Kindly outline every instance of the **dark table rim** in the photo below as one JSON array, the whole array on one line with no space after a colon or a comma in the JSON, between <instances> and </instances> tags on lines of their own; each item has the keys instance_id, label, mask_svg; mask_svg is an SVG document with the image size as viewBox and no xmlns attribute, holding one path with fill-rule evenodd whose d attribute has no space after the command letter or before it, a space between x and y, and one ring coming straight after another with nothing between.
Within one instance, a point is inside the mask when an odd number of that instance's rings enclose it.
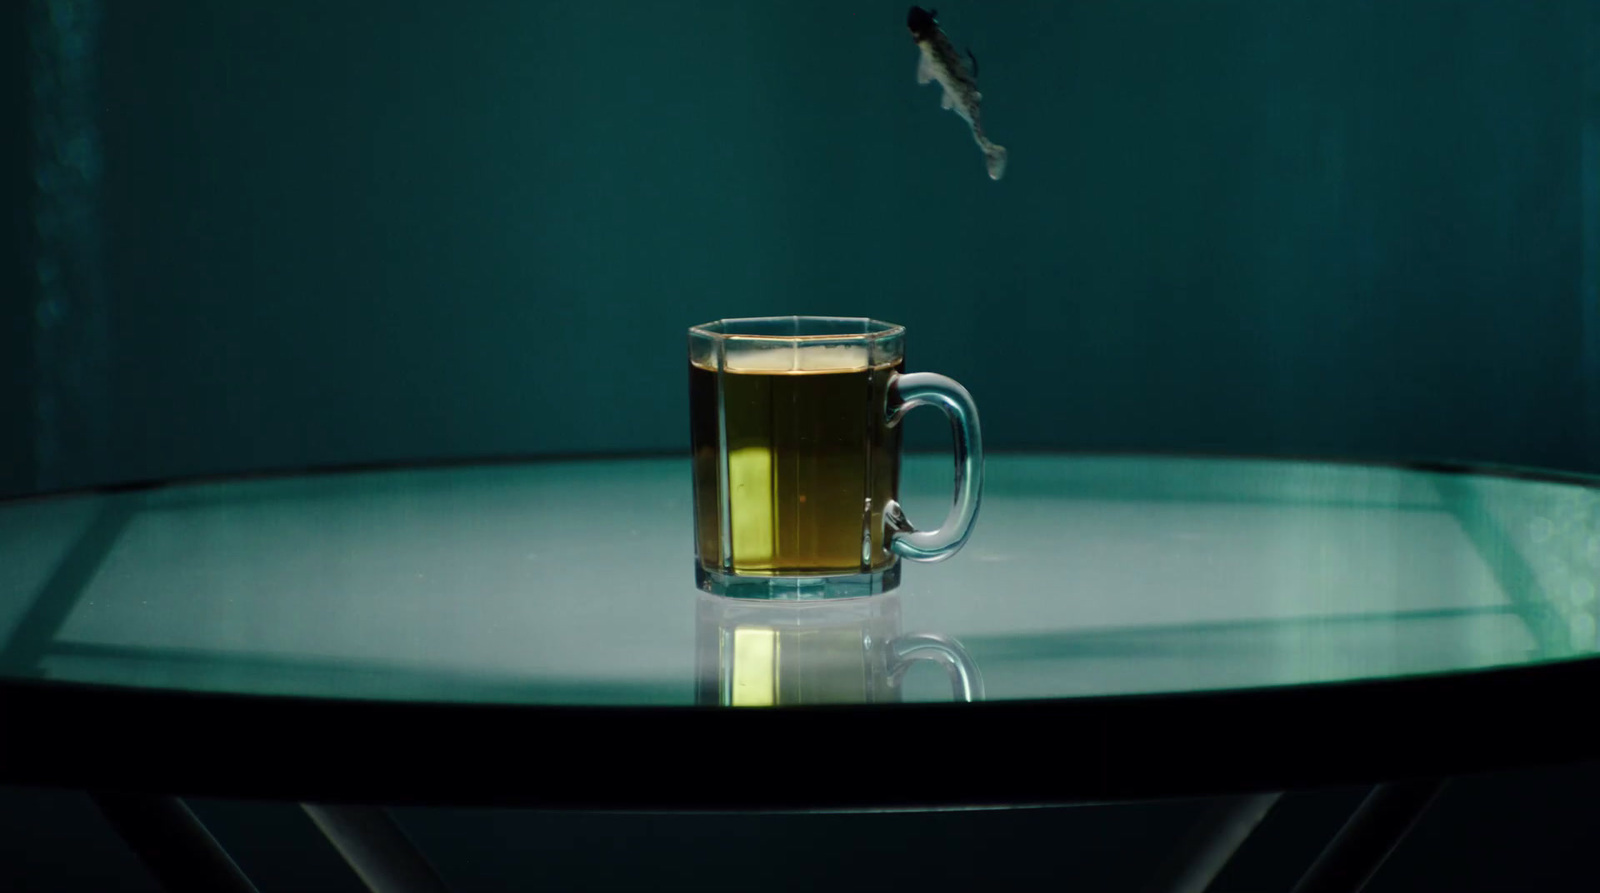
<instances>
[{"instance_id":1,"label":"dark table rim","mask_svg":"<svg viewBox=\"0 0 1600 893\"><path fill-rule=\"evenodd\" d=\"M273 800L645 811L759 811L1057 805L1351 785L1398 778L1461 774L1600 758L1581 707L1600 682L1600 658L1446 674L1258 689L984 703L733 709L710 707L578 707L355 700L184 692L29 680L0 680L0 783Z\"/></svg>"}]
</instances>

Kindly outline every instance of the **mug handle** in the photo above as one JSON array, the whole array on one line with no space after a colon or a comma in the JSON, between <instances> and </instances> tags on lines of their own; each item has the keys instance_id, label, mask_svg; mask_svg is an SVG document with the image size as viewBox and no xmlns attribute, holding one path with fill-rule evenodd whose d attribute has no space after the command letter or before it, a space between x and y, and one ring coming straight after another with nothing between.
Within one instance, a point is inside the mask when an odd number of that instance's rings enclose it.
<instances>
[{"instance_id":1,"label":"mug handle","mask_svg":"<svg viewBox=\"0 0 1600 893\"><path fill-rule=\"evenodd\" d=\"M931 633L913 633L893 639L890 684L898 688L911 664L920 660L931 660L945 666L950 678L954 697L967 702L980 701L985 699L984 683L977 666L958 641L950 637Z\"/></svg>"},{"instance_id":2,"label":"mug handle","mask_svg":"<svg viewBox=\"0 0 1600 893\"><path fill-rule=\"evenodd\" d=\"M919 531L911 524L897 500L890 500L885 507L884 518L892 552L907 559L923 562L936 562L949 557L961 548L969 537L979 509L984 471L980 425L976 406L969 392L953 379L934 373L921 372L897 375L889 387L889 426L897 425L907 411L922 404L939 407L950 420L953 434L955 467L954 502L942 525L934 530Z\"/></svg>"}]
</instances>

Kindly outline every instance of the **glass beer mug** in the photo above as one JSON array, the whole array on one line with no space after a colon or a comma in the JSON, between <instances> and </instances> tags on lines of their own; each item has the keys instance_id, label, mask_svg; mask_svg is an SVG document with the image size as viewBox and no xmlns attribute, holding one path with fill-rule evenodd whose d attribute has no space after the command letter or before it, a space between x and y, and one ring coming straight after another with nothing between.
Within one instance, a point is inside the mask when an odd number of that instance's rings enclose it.
<instances>
[{"instance_id":1,"label":"glass beer mug","mask_svg":"<svg viewBox=\"0 0 1600 893\"><path fill-rule=\"evenodd\" d=\"M900 559L935 562L954 554L968 539L979 507L984 469L977 409L967 391L952 379L929 372L904 373L904 327L868 319L793 316L719 320L689 329L689 367L697 586L716 595L758 598L827 598L863 596L895 589L900 580ZM956 471L954 501L943 524L932 530L915 529L898 503L902 414L924 403L942 409L952 422Z\"/></svg>"}]
</instances>

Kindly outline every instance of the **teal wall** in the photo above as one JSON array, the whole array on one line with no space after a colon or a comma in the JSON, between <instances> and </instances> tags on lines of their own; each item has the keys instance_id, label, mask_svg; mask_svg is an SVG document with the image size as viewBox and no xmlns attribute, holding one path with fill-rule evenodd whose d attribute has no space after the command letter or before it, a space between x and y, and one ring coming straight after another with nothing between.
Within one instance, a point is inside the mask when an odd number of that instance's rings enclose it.
<instances>
[{"instance_id":1,"label":"teal wall","mask_svg":"<svg viewBox=\"0 0 1600 893\"><path fill-rule=\"evenodd\" d=\"M0 494L31 489L34 483L32 421L31 309L28 246L30 182L27 139L11 136L28 134L27 102L25 4L0 2L0 132L8 138L0 138Z\"/></svg>"},{"instance_id":2,"label":"teal wall","mask_svg":"<svg viewBox=\"0 0 1600 893\"><path fill-rule=\"evenodd\" d=\"M502 454L674 450L686 447L683 328L717 316L799 312L879 316L909 325L910 366L953 374L978 395L992 448L1201 450L1496 461L1600 470L1591 428L1598 415L1584 367L1597 335L1580 288L1593 267L1582 151L1590 3L1572 2L1171 0L943 4L946 30L978 54L991 134L1012 151L1006 180L991 183L962 124L913 80L915 57L898 0L461 3L192 0L105 6L101 32L104 254L111 333L104 394L111 447L60 471L54 484L331 463ZM6 404L5 450L33 442L30 414ZM39 477L18 463L0 486L25 490ZM929 420L913 440L936 447L945 434Z\"/></svg>"}]
</instances>

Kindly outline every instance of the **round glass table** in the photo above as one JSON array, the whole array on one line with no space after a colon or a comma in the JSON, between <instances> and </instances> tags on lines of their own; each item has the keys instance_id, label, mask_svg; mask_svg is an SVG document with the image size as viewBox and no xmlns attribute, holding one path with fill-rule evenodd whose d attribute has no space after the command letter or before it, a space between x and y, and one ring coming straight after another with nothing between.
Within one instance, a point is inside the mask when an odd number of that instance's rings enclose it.
<instances>
[{"instance_id":1,"label":"round glass table","mask_svg":"<svg viewBox=\"0 0 1600 893\"><path fill-rule=\"evenodd\" d=\"M895 594L821 603L727 602L692 588L689 463L681 458L475 464L182 482L0 502L0 782L171 794L381 803L499 804L565 808L760 810L1028 805L1247 792L1452 774L1597 756L1581 717L1600 672L1596 619L1600 564L1600 492L1584 479L1458 469L1218 458L992 454L981 518L967 549L945 564L909 566ZM902 501L935 513L951 487L947 458L907 457Z\"/></svg>"}]
</instances>

